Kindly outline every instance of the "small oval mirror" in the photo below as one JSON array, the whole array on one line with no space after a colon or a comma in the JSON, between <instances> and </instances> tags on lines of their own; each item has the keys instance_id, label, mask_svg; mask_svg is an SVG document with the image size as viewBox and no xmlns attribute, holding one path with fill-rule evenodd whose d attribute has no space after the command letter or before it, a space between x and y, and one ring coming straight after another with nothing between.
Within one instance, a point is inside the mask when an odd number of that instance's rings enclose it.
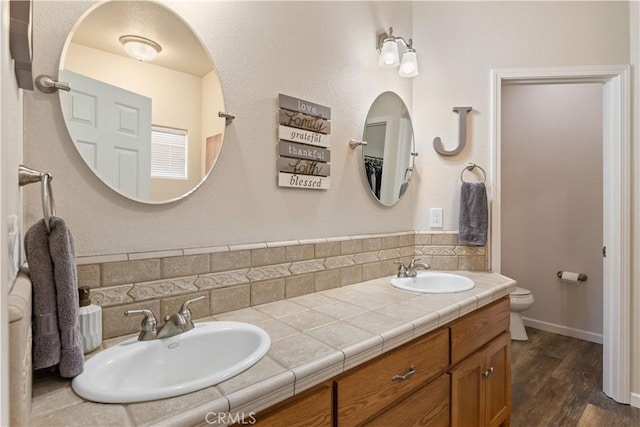
<instances>
[{"instance_id":1,"label":"small oval mirror","mask_svg":"<svg viewBox=\"0 0 640 427\"><path fill-rule=\"evenodd\" d=\"M59 80L70 83L71 92L58 91L67 128L76 148L88 166L109 187L130 199L155 204L175 201L191 193L204 182L215 165L221 149L225 130L225 119L218 117L218 111L225 111L221 83L208 52L187 24L167 7L151 1L107 1L94 6L81 17L67 38L60 62Z\"/></svg>"},{"instance_id":2,"label":"small oval mirror","mask_svg":"<svg viewBox=\"0 0 640 427\"><path fill-rule=\"evenodd\" d=\"M393 206L400 200L406 191L413 171L414 136L410 114L403 100L393 92L384 92L375 99L369 110L365 124L363 138L367 145L362 146L362 157L364 174L366 183L372 194L380 203L386 206Z\"/></svg>"}]
</instances>

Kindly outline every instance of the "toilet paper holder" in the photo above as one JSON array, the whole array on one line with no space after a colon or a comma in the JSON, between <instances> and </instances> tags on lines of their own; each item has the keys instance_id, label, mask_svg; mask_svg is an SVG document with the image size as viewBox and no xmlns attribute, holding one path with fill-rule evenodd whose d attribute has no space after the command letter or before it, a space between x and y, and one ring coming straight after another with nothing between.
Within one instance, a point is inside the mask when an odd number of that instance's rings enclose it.
<instances>
[{"instance_id":1,"label":"toilet paper holder","mask_svg":"<svg viewBox=\"0 0 640 427\"><path fill-rule=\"evenodd\" d=\"M588 276L586 274L582 273L578 273L577 279L578 283L581 282L587 281L588 280ZM563 277L563 271L558 271L557 273L557 277L562 279ZM571 272L566 272L569 273Z\"/></svg>"}]
</instances>

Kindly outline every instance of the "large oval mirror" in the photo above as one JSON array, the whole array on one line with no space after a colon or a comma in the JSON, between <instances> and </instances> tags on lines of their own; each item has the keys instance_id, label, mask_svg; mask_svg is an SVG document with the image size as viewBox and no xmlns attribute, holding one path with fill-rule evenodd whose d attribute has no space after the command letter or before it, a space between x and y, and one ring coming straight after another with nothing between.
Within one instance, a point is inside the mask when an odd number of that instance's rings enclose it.
<instances>
[{"instance_id":1,"label":"large oval mirror","mask_svg":"<svg viewBox=\"0 0 640 427\"><path fill-rule=\"evenodd\" d=\"M126 197L145 203L164 203L180 199L194 191L211 173L221 150L225 128L225 119L218 117L218 111L225 111L221 83L209 54L198 38L184 21L165 6L151 1L111 1L97 4L82 16L67 38L60 63L59 80L70 83L70 92L59 91L61 106L69 134L84 161L105 184Z\"/></svg>"},{"instance_id":2,"label":"large oval mirror","mask_svg":"<svg viewBox=\"0 0 640 427\"><path fill-rule=\"evenodd\" d=\"M372 194L380 203L386 206L393 206L402 198L408 186L413 169L414 136L411 118L405 103L398 95L392 92L384 92L375 99L369 110L365 123L363 139L367 144L362 146L362 157L364 174L366 183Z\"/></svg>"}]
</instances>

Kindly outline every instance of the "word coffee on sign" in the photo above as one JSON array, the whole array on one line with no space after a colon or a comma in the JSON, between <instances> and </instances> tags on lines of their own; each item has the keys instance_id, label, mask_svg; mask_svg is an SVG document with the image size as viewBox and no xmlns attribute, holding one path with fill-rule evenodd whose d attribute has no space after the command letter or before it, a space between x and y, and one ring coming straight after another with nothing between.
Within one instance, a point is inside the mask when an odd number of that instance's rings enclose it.
<instances>
[{"instance_id":1,"label":"word coffee on sign","mask_svg":"<svg viewBox=\"0 0 640 427\"><path fill-rule=\"evenodd\" d=\"M330 133L330 122L325 119L298 112L287 110L281 108L279 112L279 123L282 125L304 129L320 133L326 134Z\"/></svg>"},{"instance_id":2,"label":"word coffee on sign","mask_svg":"<svg viewBox=\"0 0 640 427\"><path fill-rule=\"evenodd\" d=\"M330 176L330 168L329 164L320 162L300 159L288 158L280 158L278 162L279 172L286 172L296 174L309 175L326 176Z\"/></svg>"},{"instance_id":3,"label":"word coffee on sign","mask_svg":"<svg viewBox=\"0 0 640 427\"><path fill-rule=\"evenodd\" d=\"M331 118L331 109L327 107L317 104L281 94L279 94L279 107L290 110L308 114L330 120Z\"/></svg>"},{"instance_id":4,"label":"word coffee on sign","mask_svg":"<svg viewBox=\"0 0 640 427\"><path fill-rule=\"evenodd\" d=\"M298 175L280 172L279 175L279 186L284 187L306 188L311 189L329 189L330 185L330 177L320 177L305 175Z\"/></svg>"},{"instance_id":5,"label":"word coffee on sign","mask_svg":"<svg viewBox=\"0 0 640 427\"><path fill-rule=\"evenodd\" d=\"M280 141L279 146L279 156L299 158L309 160L315 160L325 162L330 162L330 150L301 144L287 142L289 141Z\"/></svg>"},{"instance_id":6,"label":"word coffee on sign","mask_svg":"<svg viewBox=\"0 0 640 427\"><path fill-rule=\"evenodd\" d=\"M279 139L301 143L323 147L329 147L330 143L330 137L329 135L281 125L279 127Z\"/></svg>"}]
</instances>

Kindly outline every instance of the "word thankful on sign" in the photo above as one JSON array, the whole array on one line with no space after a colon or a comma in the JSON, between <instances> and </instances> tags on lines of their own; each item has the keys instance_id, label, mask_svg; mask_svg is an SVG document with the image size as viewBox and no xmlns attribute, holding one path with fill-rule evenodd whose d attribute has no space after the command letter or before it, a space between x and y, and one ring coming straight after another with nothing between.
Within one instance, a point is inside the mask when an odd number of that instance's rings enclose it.
<instances>
[{"instance_id":1,"label":"word thankful on sign","mask_svg":"<svg viewBox=\"0 0 640 427\"><path fill-rule=\"evenodd\" d=\"M279 156L298 158L309 160L315 160L325 162L330 162L330 151L327 149L284 141L279 141Z\"/></svg>"},{"instance_id":2,"label":"word thankful on sign","mask_svg":"<svg viewBox=\"0 0 640 427\"><path fill-rule=\"evenodd\" d=\"M279 98L278 127L279 146L278 173L278 186L285 187L315 189L328 189L330 185L330 165L326 162L330 161L330 152L328 148L330 144L331 116L331 109L321 105L280 94Z\"/></svg>"}]
</instances>

